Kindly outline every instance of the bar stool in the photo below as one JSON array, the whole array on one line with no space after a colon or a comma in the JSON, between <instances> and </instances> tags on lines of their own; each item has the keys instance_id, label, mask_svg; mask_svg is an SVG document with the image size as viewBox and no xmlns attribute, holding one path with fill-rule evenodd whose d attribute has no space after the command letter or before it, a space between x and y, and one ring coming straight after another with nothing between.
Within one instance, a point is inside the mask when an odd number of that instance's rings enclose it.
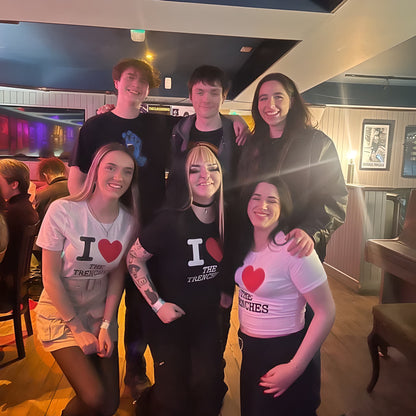
<instances>
[{"instance_id":1,"label":"bar stool","mask_svg":"<svg viewBox=\"0 0 416 416\"><path fill-rule=\"evenodd\" d=\"M372 377L367 389L369 393L373 390L378 379L380 367L379 358L379 349L386 350L388 346L395 347L410 360L416 362L416 303L393 303L389 304L378 304L373 307L373 329L368 338L368 344L372 360L373 368Z\"/></svg>"}]
</instances>

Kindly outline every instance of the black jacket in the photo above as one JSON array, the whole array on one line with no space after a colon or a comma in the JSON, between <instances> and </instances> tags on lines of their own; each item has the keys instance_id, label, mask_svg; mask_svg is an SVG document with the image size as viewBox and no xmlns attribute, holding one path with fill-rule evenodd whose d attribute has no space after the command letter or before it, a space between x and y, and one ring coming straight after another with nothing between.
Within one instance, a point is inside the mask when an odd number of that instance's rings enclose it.
<instances>
[{"instance_id":1,"label":"black jacket","mask_svg":"<svg viewBox=\"0 0 416 416\"><path fill-rule=\"evenodd\" d=\"M289 187L293 202L293 214L291 220L291 227L302 229L315 240L315 248L322 262L325 257L327 244L331 235L345 220L346 207L348 194L342 172L337 152L332 140L321 131L309 128L294 135L290 138L262 140L254 135L248 146L243 149L243 155L239 170L239 177L242 182L253 181L258 182L262 178L273 175L280 175Z\"/></svg>"}]
</instances>

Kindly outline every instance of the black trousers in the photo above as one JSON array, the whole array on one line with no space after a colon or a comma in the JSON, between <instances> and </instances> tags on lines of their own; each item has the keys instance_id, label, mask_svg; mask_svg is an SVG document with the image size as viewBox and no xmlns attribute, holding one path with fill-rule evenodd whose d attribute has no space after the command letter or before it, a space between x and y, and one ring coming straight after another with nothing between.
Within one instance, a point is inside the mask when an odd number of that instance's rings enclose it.
<instances>
[{"instance_id":1,"label":"black trousers","mask_svg":"<svg viewBox=\"0 0 416 416\"><path fill-rule=\"evenodd\" d=\"M295 354L305 335L305 329L296 333L281 337L269 338L253 338L239 332L240 342L242 353L242 362L240 378L240 388L241 416L275 416L279 415L302 416L315 416L320 403L320 354L316 354L304 372L281 396L274 398L272 394L265 394L259 383L261 377L272 368L279 364L289 362Z\"/></svg>"},{"instance_id":2,"label":"black trousers","mask_svg":"<svg viewBox=\"0 0 416 416\"><path fill-rule=\"evenodd\" d=\"M223 370L221 340L221 336L216 308L196 314L189 312L184 316L169 324L163 324L156 315L147 307L146 312L141 315L145 320L144 324L146 336L148 340L154 361L155 383L139 400L136 413L142 416L218 416L227 388L223 380Z\"/></svg>"},{"instance_id":3,"label":"black trousers","mask_svg":"<svg viewBox=\"0 0 416 416\"><path fill-rule=\"evenodd\" d=\"M137 375L143 376L146 372L146 363L144 358L144 354L147 346L143 331L142 322L140 318L140 305L147 304L140 292L135 285L131 277L127 274L125 278L125 303L126 307L125 318L125 327L124 340L126 359L126 374L125 381L128 385L129 381Z\"/></svg>"}]
</instances>

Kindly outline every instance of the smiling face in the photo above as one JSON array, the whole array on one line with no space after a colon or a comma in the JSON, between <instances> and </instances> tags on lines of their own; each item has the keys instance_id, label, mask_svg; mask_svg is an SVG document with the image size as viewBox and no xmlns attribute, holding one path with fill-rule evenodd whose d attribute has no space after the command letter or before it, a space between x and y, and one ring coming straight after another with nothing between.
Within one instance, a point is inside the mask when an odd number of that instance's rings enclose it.
<instances>
[{"instance_id":1,"label":"smiling face","mask_svg":"<svg viewBox=\"0 0 416 416\"><path fill-rule=\"evenodd\" d=\"M96 192L100 192L102 196L111 199L120 198L128 189L132 181L134 170L134 163L131 157L124 152L116 150L118 151L112 151L106 154L102 159L97 172L97 182Z\"/></svg>"},{"instance_id":2,"label":"smiling face","mask_svg":"<svg viewBox=\"0 0 416 416\"><path fill-rule=\"evenodd\" d=\"M149 92L149 83L147 78L144 73L133 67L130 67L125 70L122 73L119 80L114 80L115 87L118 91L118 100L124 101L133 105L137 106L144 101L147 96Z\"/></svg>"},{"instance_id":3,"label":"smiling face","mask_svg":"<svg viewBox=\"0 0 416 416\"><path fill-rule=\"evenodd\" d=\"M208 84L201 81L199 81L192 86L192 91L190 95L191 100L196 113L198 117L211 119L210 118L218 117L220 108L224 100L223 90L221 85L218 81L213 85Z\"/></svg>"},{"instance_id":4,"label":"smiling face","mask_svg":"<svg viewBox=\"0 0 416 416\"><path fill-rule=\"evenodd\" d=\"M220 187L221 183L221 175L219 167L217 163L213 161L207 161L200 157L189 166L189 183L191 188L193 200L198 203L203 204L208 204L212 202L216 193Z\"/></svg>"},{"instance_id":5,"label":"smiling face","mask_svg":"<svg viewBox=\"0 0 416 416\"><path fill-rule=\"evenodd\" d=\"M249 218L254 228L261 229L269 233L277 226L281 211L280 206L280 198L277 189L274 185L265 182L261 182L256 187L248 203L247 212Z\"/></svg>"},{"instance_id":6,"label":"smiling face","mask_svg":"<svg viewBox=\"0 0 416 416\"><path fill-rule=\"evenodd\" d=\"M269 125L270 131L272 137L280 137L282 131L283 131L288 113L291 105L291 99L290 97L281 83L277 81L271 80L272 81L267 81L262 84L259 91L258 110L263 120ZM279 133L276 135L272 133Z\"/></svg>"}]
</instances>

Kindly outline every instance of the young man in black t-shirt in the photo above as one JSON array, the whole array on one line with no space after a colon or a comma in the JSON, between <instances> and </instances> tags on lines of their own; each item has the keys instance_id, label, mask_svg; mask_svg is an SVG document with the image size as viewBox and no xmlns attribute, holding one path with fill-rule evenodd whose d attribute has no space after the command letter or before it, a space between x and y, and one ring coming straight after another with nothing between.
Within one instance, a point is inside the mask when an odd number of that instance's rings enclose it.
<instances>
[{"instance_id":1,"label":"young man in black t-shirt","mask_svg":"<svg viewBox=\"0 0 416 416\"><path fill-rule=\"evenodd\" d=\"M141 225L148 223L155 212L161 205L165 197L165 172L168 166L171 132L178 118L163 115L140 112L141 103L147 96L150 88L158 87L160 79L151 66L145 62L135 59L126 59L118 63L113 69L113 80L118 93L117 105L112 111L89 118L81 129L78 140L69 164L70 168L68 186L71 194L77 193L82 187L96 150L107 143L118 142L132 148L139 167L139 180ZM124 380L133 398L137 398L143 389L151 384L146 375L146 365L143 355L147 345L142 334L141 321L138 316L138 306L143 298L128 275L125 283L126 287L125 343L126 357L126 375Z\"/></svg>"},{"instance_id":2,"label":"young man in black t-shirt","mask_svg":"<svg viewBox=\"0 0 416 416\"><path fill-rule=\"evenodd\" d=\"M240 153L240 146L244 144L247 135L239 135L236 139L235 128L233 124L234 119L229 116L225 117L220 114L220 108L226 97L229 87L228 82L223 71L217 67L205 65L195 69L188 82L189 96L196 113L180 120L174 128L172 140L172 163L169 184L176 180L175 175L182 177L183 173L184 160L188 149L196 143L208 143L217 154L223 170L225 191L231 186L230 182L235 179L238 160Z\"/></svg>"}]
</instances>

